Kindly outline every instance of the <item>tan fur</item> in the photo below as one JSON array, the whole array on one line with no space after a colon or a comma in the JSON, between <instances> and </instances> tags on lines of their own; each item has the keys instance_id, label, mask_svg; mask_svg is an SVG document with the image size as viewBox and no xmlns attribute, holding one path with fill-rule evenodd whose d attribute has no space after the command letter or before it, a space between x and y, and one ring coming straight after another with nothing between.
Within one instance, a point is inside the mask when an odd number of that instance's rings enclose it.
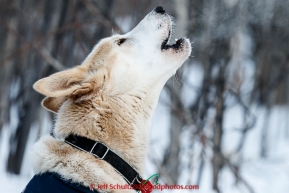
<instances>
[{"instance_id":1,"label":"tan fur","mask_svg":"<svg viewBox=\"0 0 289 193\"><path fill-rule=\"evenodd\" d=\"M67 97L46 97L42 102L42 106L46 108L48 110L54 113L58 113L59 110L61 106L67 99Z\"/></svg>"},{"instance_id":2,"label":"tan fur","mask_svg":"<svg viewBox=\"0 0 289 193\"><path fill-rule=\"evenodd\" d=\"M64 178L69 179L87 186L91 184L127 184L124 180L109 164L104 161L98 160L90 154L82 152L62 142L65 137L72 133L92 139L103 142L135 168L138 172L143 173L144 167L144 162L147 151L148 139L148 131L144 134L136 129L144 128L143 130L149 131L149 125L144 119L148 119L152 110L149 106L145 108L150 102L145 93L138 93L136 97L132 94L120 96L111 96L105 92L103 83L107 77L106 68L94 69L93 71L93 66L98 66L91 62L88 63L92 65L85 68L77 67L73 69L57 73L51 76L36 82L34 88L39 92L44 94L49 97L45 98L43 102L44 107L54 112L58 112L54 133L57 138L63 140L61 141L48 136L41 138L35 146L36 156L35 170L39 172L51 171L61 174ZM93 58L98 57L99 52L96 52ZM136 192L131 190L123 191L124 192ZM111 64L106 67L111 70ZM84 87L86 92L82 92ZM42 147L37 147L40 143ZM108 64L114 63L109 61ZM61 104L65 101L65 105ZM93 90L94 92L88 93Z\"/></svg>"},{"instance_id":3,"label":"tan fur","mask_svg":"<svg viewBox=\"0 0 289 193\"><path fill-rule=\"evenodd\" d=\"M129 42L120 48L116 43L123 36L117 35L104 39L97 45L80 66L51 75L38 81L34 85L34 89L47 96L42 103L45 108L58 114L56 119L54 131L55 138L48 135L41 137L34 147L32 154L35 171L41 173L48 171L59 173L62 177L87 186L94 184L96 188L98 184L126 184L125 180L107 162L97 159L89 153L83 152L65 143L64 138L71 134L76 134L104 143L132 166L142 175L144 171L145 163L149 141L149 135L150 119L154 108L157 102L160 91L167 80L184 61L189 56L191 49L188 39L182 51L170 56L166 54L172 51L161 51L160 46L165 33L158 33L159 45L151 47L159 50L159 59L148 58L157 51L153 51L142 59L135 55L139 41ZM162 18L151 13L144 19L143 23L139 28L149 25L152 20L156 22L170 22L169 16ZM132 41L138 38L144 31L138 29L127 35ZM106 190L103 192L136 192L133 190ZM162 30L168 34L168 26ZM167 61L174 61L172 65L167 65ZM153 66L152 61L158 61ZM156 65L160 65L159 70Z\"/></svg>"}]
</instances>

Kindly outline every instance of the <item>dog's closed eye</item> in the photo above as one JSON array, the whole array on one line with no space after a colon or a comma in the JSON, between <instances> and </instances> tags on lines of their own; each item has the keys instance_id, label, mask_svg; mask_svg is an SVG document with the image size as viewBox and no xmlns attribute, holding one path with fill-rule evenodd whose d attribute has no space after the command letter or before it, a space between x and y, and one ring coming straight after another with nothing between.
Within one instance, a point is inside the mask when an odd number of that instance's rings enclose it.
<instances>
[{"instance_id":1,"label":"dog's closed eye","mask_svg":"<svg viewBox=\"0 0 289 193\"><path fill-rule=\"evenodd\" d=\"M124 38L120 39L119 39L117 44L120 46L122 44L127 40Z\"/></svg>"}]
</instances>

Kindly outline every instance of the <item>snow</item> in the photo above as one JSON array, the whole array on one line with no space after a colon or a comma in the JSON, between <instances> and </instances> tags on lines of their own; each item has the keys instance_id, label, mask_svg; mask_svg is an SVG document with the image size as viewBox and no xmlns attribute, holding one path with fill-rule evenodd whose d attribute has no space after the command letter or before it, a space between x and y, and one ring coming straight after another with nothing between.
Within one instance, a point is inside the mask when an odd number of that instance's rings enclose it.
<instances>
[{"instance_id":1,"label":"snow","mask_svg":"<svg viewBox=\"0 0 289 193\"><path fill-rule=\"evenodd\" d=\"M19 193L23 191L27 183L29 182L30 178L25 177L23 176L9 175L7 174L2 171L0 177L0 182L1 193L3 190L3 193Z\"/></svg>"},{"instance_id":2,"label":"snow","mask_svg":"<svg viewBox=\"0 0 289 193\"><path fill-rule=\"evenodd\" d=\"M7 126L9 125L5 125L2 129L0 136L0 188L1 192L10 193L20 193L25 187L29 180L30 180L31 176L23 175L16 175L8 174L5 169L8 155L8 150L10 134L10 127ZM30 168L32 167L28 165L26 167Z\"/></svg>"}]
</instances>

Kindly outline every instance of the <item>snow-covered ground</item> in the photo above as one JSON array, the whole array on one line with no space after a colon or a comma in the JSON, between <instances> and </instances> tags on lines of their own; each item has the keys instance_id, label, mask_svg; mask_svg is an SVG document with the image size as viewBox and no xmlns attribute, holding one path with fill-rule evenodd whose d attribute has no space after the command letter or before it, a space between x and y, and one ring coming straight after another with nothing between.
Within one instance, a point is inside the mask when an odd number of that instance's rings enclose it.
<instances>
[{"instance_id":1,"label":"snow-covered ground","mask_svg":"<svg viewBox=\"0 0 289 193\"><path fill-rule=\"evenodd\" d=\"M11 132L10 127L6 126L4 126L1 133L0 138L0 188L0 192L7 193L18 193L22 192L22 191L32 176L32 169L28 162L24 167L26 170L30 170L30 175L26 173L27 174L18 175L14 175L6 173L5 166L6 166L8 151L8 147L9 143L10 133Z\"/></svg>"}]
</instances>

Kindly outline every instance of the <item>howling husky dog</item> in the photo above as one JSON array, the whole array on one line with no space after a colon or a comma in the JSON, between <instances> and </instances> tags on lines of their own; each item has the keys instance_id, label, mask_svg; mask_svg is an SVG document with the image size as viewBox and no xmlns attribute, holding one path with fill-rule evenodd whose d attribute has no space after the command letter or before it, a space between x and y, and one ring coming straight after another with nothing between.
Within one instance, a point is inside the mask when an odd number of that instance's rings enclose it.
<instances>
[{"instance_id":1,"label":"howling husky dog","mask_svg":"<svg viewBox=\"0 0 289 193\"><path fill-rule=\"evenodd\" d=\"M47 97L41 102L45 108L57 114L54 131L55 138L49 135L41 137L33 147L33 167L38 174L31 180L24 192L38 192L41 188L38 182L32 182L44 175L52 175L46 179L51 179L56 176L57 180L61 180L67 184L76 184L87 189L81 192L88 192L92 188L99 192L135 192L135 189L114 189L109 186L102 190L100 185L111 184L123 185L127 184L136 185L142 181L141 175L144 171L147 152L149 142L150 120L161 90L166 82L184 62L189 56L191 52L190 40L184 38L178 39L174 45L168 45L172 32L172 19L160 5L151 12L129 33L122 35L114 35L100 41L94 48L81 65L71 69L59 72L38 81L34 84L34 89ZM41 183L48 183L44 178ZM48 184L44 185L51 188ZM62 190L58 192L67 192Z\"/></svg>"}]
</instances>

